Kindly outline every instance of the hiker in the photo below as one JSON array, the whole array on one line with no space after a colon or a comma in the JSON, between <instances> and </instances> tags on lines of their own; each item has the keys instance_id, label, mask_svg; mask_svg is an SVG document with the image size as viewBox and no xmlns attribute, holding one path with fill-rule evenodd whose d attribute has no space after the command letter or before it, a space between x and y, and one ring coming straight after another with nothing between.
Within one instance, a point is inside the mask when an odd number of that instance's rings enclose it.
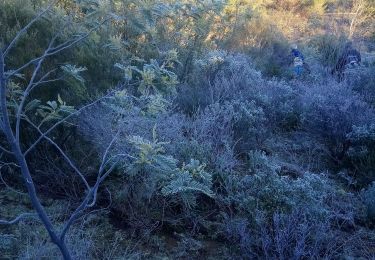
<instances>
[{"instance_id":1,"label":"hiker","mask_svg":"<svg viewBox=\"0 0 375 260\"><path fill-rule=\"evenodd\" d=\"M301 76L304 71L305 64L303 55L298 49L297 45L292 45L291 49L292 47L291 53L293 57L293 60L294 72L297 77Z\"/></svg>"},{"instance_id":2,"label":"hiker","mask_svg":"<svg viewBox=\"0 0 375 260\"><path fill-rule=\"evenodd\" d=\"M344 73L346 69L355 68L359 66L360 66L361 61L361 57L360 52L353 48L352 42L348 42L345 46L343 52L339 58L335 66L332 70L331 73L332 75L337 74L340 81L341 81L344 75Z\"/></svg>"}]
</instances>

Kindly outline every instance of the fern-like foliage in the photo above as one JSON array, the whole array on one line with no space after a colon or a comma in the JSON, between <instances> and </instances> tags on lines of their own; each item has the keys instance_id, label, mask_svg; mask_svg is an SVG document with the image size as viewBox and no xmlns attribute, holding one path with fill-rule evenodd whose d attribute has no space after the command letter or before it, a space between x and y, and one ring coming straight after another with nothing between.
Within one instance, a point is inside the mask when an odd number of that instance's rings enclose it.
<instances>
[{"instance_id":1,"label":"fern-like foliage","mask_svg":"<svg viewBox=\"0 0 375 260\"><path fill-rule=\"evenodd\" d=\"M142 115L149 116L153 117L161 113L166 112L167 108L170 103L160 95L156 94L158 95L141 96L139 99L142 111L141 110Z\"/></svg>"},{"instance_id":2,"label":"fern-like foliage","mask_svg":"<svg viewBox=\"0 0 375 260\"><path fill-rule=\"evenodd\" d=\"M141 165L148 164L152 164L156 162L159 155L165 152L163 145L167 143L163 142L160 142L157 140L155 127L153 130L153 140L151 141L147 140L142 137L138 136L133 136L129 138L129 143L133 145L138 151L136 162L136 163Z\"/></svg>"},{"instance_id":3,"label":"fern-like foliage","mask_svg":"<svg viewBox=\"0 0 375 260\"><path fill-rule=\"evenodd\" d=\"M83 67L77 67L74 65L69 64L61 66L61 68L66 75L82 83L84 83L84 78L79 74L87 70L87 68Z\"/></svg>"},{"instance_id":4,"label":"fern-like foliage","mask_svg":"<svg viewBox=\"0 0 375 260\"><path fill-rule=\"evenodd\" d=\"M154 127L153 134L153 140L151 141L139 136L133 136L128 139L129 143L135 148L134 161L128 169L131 176L140 178L142 174L144 184L148 187L147 193L151 190L153 190L152 194L159 194L165 196L168 200L181 202L190 208L196 205L197 195L204 194L212 198L214 194L211 189L212 185L212 175L205 171L206 164L202 164L197 160L191 159L187 165L183 163L181 167L178 167L178 161L174 158L165 154L164 145L167 143L158 141L156 134L156 130Z\"/></svg>"},{"instance_id":5,"label":"fern-like foliage","mask_svg":"<svg viewBox=\"0 0 375 260\"><path fill-rule=\"evenodd\" d=\"M58 96L58 100L56 101L48 101L46 105L39 105L40 101L38 100L34 100L29 103L26 107L26 109L31 110L33 106L34 107L37 106L37 114L42 117L42 119L39 124L39 127L43 125L44 123L55 120L59 120L63 118L65 116L75 111L74 107L67 105L61 98L59 94Z\"/></svg>"},{"instance_id":6,"label":"fern-like foliage","mask_svg":"<svg viewBox=\"0 0 375 260\"><path fill-rule=\"evenodd\" d=\"M173 49L160 55L164 57L159 61L155 59L151 59L149 63L146 63L143 59L135 58L137 57L131 59L132 62L136 62L140 64L140 66L129 65L118 63L114 65L117 69L120 69L123 73L123 78L128 82L137 86L138 91L143 95L147 96L152 95L166 95L175 93L176 89L175 88L178 83L177 76L173 70L176 63L177 64L181 64L178 60L178 55L177 50Z\"/></svg>"},{"instance_id":7,"label":"fern-like foliage","mask_svg":"<svg viewBox=\"0 0 375 260\"><path fill-rule=\"evenodd\" d=\"M204 194L210 197L214 197L214 194L211 189L212 185L212 175L204 170L205 165L200 163L198 160L191 159L190 163L186 165L184 164L176 173L171 175L171 178L168 184L162 188L163 195L168 196L175 195L179 195L185 206L186 204L189 208L196 205L197 194Z\"/></svg>"}]
</instances>

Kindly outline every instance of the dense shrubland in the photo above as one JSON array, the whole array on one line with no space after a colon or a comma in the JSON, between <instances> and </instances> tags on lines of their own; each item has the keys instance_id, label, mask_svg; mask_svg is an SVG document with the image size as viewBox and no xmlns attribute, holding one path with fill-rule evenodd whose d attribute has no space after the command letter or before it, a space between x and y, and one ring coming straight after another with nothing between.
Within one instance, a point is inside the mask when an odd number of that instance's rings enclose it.
<instances>
[{"instance_id":1,"label":"dense shrubland","mask_svg":"<svg viewBox=\"0 0 375 260\"><path fill-rule=\"evenodd\" d=\"M211 258L240 259L374 258L375 184L375 117L374 60L370 57L374 44L374 3L370 1L233 1L211 2L177 1L84 1L60 0L45 16L32 25L5 59L7 73L42 54L57 31L59 44L89 32L80 42L44 61L40 73L51 71L57 80L31 92L26 104L20 132L20 148L27 150L42 133L61 120L65 120L31 151L27 161L40 200L56 229L60 230L88 193L80 179L92 186L97 179L98 169L109 173L99 187L94 188L93 201L74 222L66 236L66 243L73 259ZM35 215L13 224L0 226L0 258L51 259L61 257L58 249L50 240L47 232ZM16 158L6 151L11 148L1 132L0 224L25 212L32 212L34 206L29 200ZM0 48L4 50L17 34L49 1L0 0ZM345 80L339 82L329 72L337 61L348 36L363 50L363 66L345 74ZM36 64L9 80L7 98L11 124L16 122L19 105L26 87L32 79ZM290 67L289 44L298 41L312 72L296 79ZM323 14L356 11L356 15L330 20ZM270 17L279 16L278 22Z\"/></svg>"}]
</instances>

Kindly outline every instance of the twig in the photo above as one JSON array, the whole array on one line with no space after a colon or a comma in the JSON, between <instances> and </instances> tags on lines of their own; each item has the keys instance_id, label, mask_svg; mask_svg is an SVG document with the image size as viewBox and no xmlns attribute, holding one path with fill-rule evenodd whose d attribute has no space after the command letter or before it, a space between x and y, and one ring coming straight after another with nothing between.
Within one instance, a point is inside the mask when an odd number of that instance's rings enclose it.
<instances>
[{"instance_id":1,"label":"twig","mask_svg":"<svg viewBox=\"0 0 375 260\"><path fill-rule=\"evenodd\" d=\"M27 156L30 151L35 148L42 139L58 126L66 121L72 117L79 114L80 113L84 110L98 103L102 100L109 97L108 96L112 93L110 93L104 96L99 99L95 100L95 101L84 106L62 119L57 122L40 136L24 153L24 156Z\"/></svg>"},{"instance_id":2,"label":"twig","mask_svg":"<svg viewBox=\"0 0 375 260\"><path fill-rule=\"evenodd\" d=\"M31 60L20 67L14 70L9 74L5 77L9 78L19 73L26 68L33 64L39 63L41 59L42 60L50 56L52 56L64 50L69 48L88 37L90 34L96 30L110 19L108 18L102 22L91 29L86 33L74 40L66 41L67 42L61 44L57 47L52 48L48 49L48 52L46 52L42 55L38 57Z\"/></svg>"},{"instance_id":3,"label":"twig","mask_svg":"<svg viewBox=\"0 0 375 260\"><path fill-rule=\"evenodd\" d=\"M85 185L87 189L90 189L90 185L88 183L86 179L79 169L75 166L73 162L64 152L52 139L45 135L43 135L43 132L32 122L26 117L25 116L25 120L39 132L44 138L45 139L57 149L64 158L65 160L73 169L79 176Z\"/></svg>"},{"instance_id":4,"label":"twig","mask_svg":"<svg viewBox=\"0 0 375 260\"><path fill-rule=\"evenodd\" d=\"M20 195L29 195L26 193L18 191L10 186L4 179L3 176L2 168L6 166L9 167L11 166L9 165L15 165L13 166L19 167L19 166L13 163L7 163L0 166L0 180L7 188L16 193Z\"/></svg>"},{"instance_id":5,"label":"twig","mask_svg":"<svg viewBox=\"0 0 375 260\"><path fill-rule=\"evenodd\" d=\"M23 219L30 217L37 219L35 220L40 220L37 218L37 214L33 213L22 213L22 214L18 216L14 219L9 221L4 220L0 220L0 225L10 225L15 224L22 220Z\"/></svg>"},{"instance_id":6,"label":"twig","mask_svg":"<svg viewBox=\"0 0 375 260\"><path fill-rule=\"evenodd\" d=\"M13 154L13 152L12 152L1 146L0 145L0 150L1 150L6 153L9 154Z\"/></svg>"},{"instance_id":7,"label":"twig","mask_svg":"<svg viewBox=\"0 0 375 260\"><path fill-rule=\"evenodd\" d=\"M14 46L22 35L37 21L46 13L50 10L50 8L54 5L56 1L52 1L47 7L46 9L41 12L24 27L20 30L8 46L5 50L3 54L4 58L6 57L9 52Z\"/></svg>"}]
</instances>

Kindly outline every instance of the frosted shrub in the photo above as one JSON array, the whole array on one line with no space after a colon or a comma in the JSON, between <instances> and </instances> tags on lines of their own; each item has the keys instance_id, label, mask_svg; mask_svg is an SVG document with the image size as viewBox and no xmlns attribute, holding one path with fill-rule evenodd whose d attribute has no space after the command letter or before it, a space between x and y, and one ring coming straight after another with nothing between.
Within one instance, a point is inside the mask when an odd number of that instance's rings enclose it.
<instances>
[{"instance_id":1,"label":"frosted shrub","mask_svg":"<svg viewBox=\"0 0 375 260\"><path fill-rule=\"evenodd\" d=\"M192 79L186 84L180 86L178 95L176 102L181 110L188 113L192 113L198 109L203 109L207 106L214 103L220 103L234 99L238 99L245 95L254 86L258 84L262 84L262 80L261 73L256 70L248 56L241 54L229 54L223 51L208 52L210 53L195 62L194 75Z\"/></svg>"},{"instance_id":2,"label":"frosted shrub","mask_svg":"<svg viewBox=\"0 0 375 260\"><path fill-rule=\"evenodd\" d=\"M373 64L366 67L362 67L354 71L349 73L347 76L347 81L350 86L352 86L353 90L360 94L363 99L367 102L372 105L375 105L375 83L374 79L375 71L375 64Z\"/></svg>"},{"instance_id":3,"label":"frosted shrub","mask_svg":"<svg viewBox=\"0 0 375 260\"><path fill-rule=\"evenodd\" d=\"M301 100L303 112L302 117L303 128L309 132L320 136L324 139L330 150L330 154L337 164L343 159L351 144L347 141L346 135L350 133L354 125L359 126L365 125L375 118L374 110L367 104L347 86L331 82L326 85L317 85L305 87L305 91L302 95Z\"/></svg>"},{"instance_id":4,"label":"frosted shrub","mask_svg":"<svg viewBox=\"0 0 375 260\"><path fill-rule=\"evenodd\" d=\"M323 252L327 257L338 252L330 251L329 246L338 247L342 246L346 241L333 240L340 231L331 225L354 226L354 217L357 213L355 207L361 203L354 199L352 194L343 192L324 174L319 175L307 172L302 176L295 178L279 175L280 166L274 161L260 152L252 152L250 158L252 175L240 176L233 175L223 176L223 182L226 193L217 195L223 206L225 205L231 209L222 218L221 234L230 241L235 242L241 256L247 258L295 258L312 257L319 258Z\"/></svg>"},{"instance_id":5,"label":"frosted shrub","mask_svg":"<svg viewBox=\"0 0 375 260\"><path fill-rule=\"evenodd\" d=\"M99 154L114 134L119 134L120 140L112 149L121 155L121 164L108 187L116 192L113 197L113 210L122 216L128 226L149 232L158 223L177 233L189 227L193 236L202 233L229 241L240 258L328 258L337 257L344 247L346 240L335 240L342 230L355 228L355 220L362 217L363 204L352 194L331 180L328 168L333 160L335 169L346 167L362 185L372 180L374 127L368 123L375 118L374 110L350 86L327 80L296 83L264 78L254 67L250 59L244 55L215 51L195 61L194 76L179 86L177 97L173 100L157 95L134 97L123 91L92 108L79 119L79 131L90 141L96 145Z\"/></svg>"},{"instance_id":6,"label":"frosted shrub","mask_svg":"<svg viewBox=\"0 0 375 260\"><path fill-rule=\"evenodd\" d=\"M267 120L267 127L271 129L276 129L289 131L298 128L300 124L300 116L301 110L300 101L298 93L298 88L293 87L283 81L279 81L272 79L267 81L263 84L259 84L250 89L246 96L249 99L255 100L258 106L262 107L265 113Z\"/></svg>"},{"instance_id":7,"label":"frosted shrub","mask_svg":"<svg viewBox=\"0 0 375 260\"><path fill-rule=\"evenodd\" d=\"M374 222L375 220L375 180L368 188L367 190L363 191L363 195L364 201L366 205L367 209L367 216L369 220Z\"/></svg>"},{"instance_id":8,"label":"frosted shrub","mask_svg":"<svg viewBox=\"0 0 375 260\"><path fill-rule=\"evenodd\" d=\"M121 206L121 202L128 200L130 204L142 211L145 210L144 215L140 219L147 217L151 219L160 220L165 217L164 221L169 222L173 222L173 216L177 214L181 214L181 221L184 221L185 215L193 208L197 206L197 201L200 195L204 195L209 197L213 197L212 184L212 175L205 170L205 165L201 163L197 160L191 159L189 163L180 165L178 161L171 156L165 154L164 143L158 141L156 137L151 141L136 136L130 138L130 144L135 148L134 152L130 156L132 157L131 164L126 166L125 176L125 180L122 185L123 193L115 199L120 210L126 212L126 207ZM182 207L182 211L175 212L176 208Z\"/></svg>"},{"instance_id":9,"label":"frosted shrub","mask_svg":"<svg viewBox=\"0 0 375 260\"><path fill-rule=\"evenodd\" d=\"M211 159L212 165L215 165L217 170L222 171L232 171L238 163L236 161L235 153L240 154L247 153L249 150L254 149L263 141L266 135L266 131L262 127L265 121L263 110L256 106L254 102L234 100L231 102L226 102L221 105L217 103L208 106L203 113L198 116L194 123L193 135L197 141L205 144L211 152Z\"/></svg>"},{"instance_id":10,"label":"frosted shrub","mask_svg":"<svg viewBox=\"0 0 375 260\"><path fill-rule=\"evenodd\" d=\"M349 166L353 169L356 180L359 185L363 186L368 184L375 180L375 125L374 123L362 126L353 126L353 130L347 135L347 139L351 144L351 146L347 153L347 159L350 164Z\"/></svg>"},{"instance_id":11,"label":"frosted shrub","mask_svg":"<svg viewBox=\"0 0 375 260\"><path fill-rule=\"evenodd\" d=\"M216 103L223 104L226 102L236 100L239 102L255 102L255 105L262 108L269 123L268 127L275 127L292 128L298 124L299 116L299 106L298 91L285 82L272 79L264 79L259 71L256 70L251 59L245 55L237 54L228 54L223 56L221 66L215 69L215 77L206 86L210 103Z\"/></svg>"}]
</instances>

